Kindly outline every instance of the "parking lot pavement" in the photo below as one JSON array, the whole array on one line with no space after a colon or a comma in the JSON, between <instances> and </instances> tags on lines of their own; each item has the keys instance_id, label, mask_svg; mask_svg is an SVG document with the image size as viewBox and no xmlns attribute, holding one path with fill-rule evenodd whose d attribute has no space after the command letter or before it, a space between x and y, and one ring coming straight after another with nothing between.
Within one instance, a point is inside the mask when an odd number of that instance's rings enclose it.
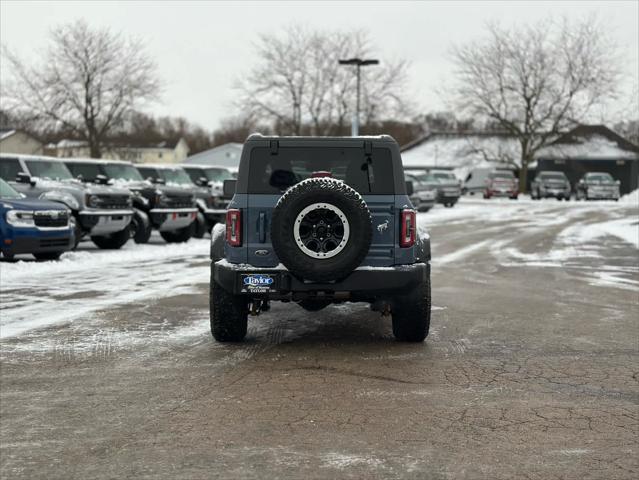
<instances>
[{"instance_id":1,"label":"parking lot pavement","mask_svg":"<svg viewBox=\"0 0 639 480\"><path fill-rule=\"evenodd\" d=\"M430 336L424 344L404 344L393 341L389 320L361 305L340 304L311 315L295 305L275 304L270 312L250 320L248 342L236 345L215 344L208 331L207 241L196 241L180 248L152 245L116 253L69 254L61 264L1 264L0 477L5 478L464 478L607 479L638 478L639 394L637 379L639 324L639 208L614 204L464 200L453 209L438 208L420 216L420 225L429 227L433 245L433 316Z\"/></svg>"}]
</instances>

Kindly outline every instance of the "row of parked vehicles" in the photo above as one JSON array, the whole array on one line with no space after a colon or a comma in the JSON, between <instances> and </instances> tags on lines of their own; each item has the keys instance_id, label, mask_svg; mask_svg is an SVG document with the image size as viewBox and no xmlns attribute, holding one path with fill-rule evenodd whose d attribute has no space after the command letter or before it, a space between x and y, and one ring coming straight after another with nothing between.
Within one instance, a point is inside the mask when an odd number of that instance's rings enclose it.
<instances>
[{"instance_id":1,"label":"row of parked vehicles","mask_svg":"<svg viewBox=\"0 0 639 480\"><path fill-rule=\"evenodd\" d=\"M65 251L75 248L82 239L89 239L101 249L119 249L130 240L140 243L147 243L154 229L167 243L184 242L193 237L200 238L212 229L215 223L224 221L228 199L224 198L222 187L224 180L233 178L233 173L224 167L185 165L139 165L117 160L69 159L7 154L1 154L0 159L0 238L0 250L3 256L10 257L16 254L31 253L39 259L56 259Z\"/></svg>"},{"instance_id":2,"label":"row of parked vehicles","mask_svg":"<svg viewBox=\"0 0 639 480\"><path fill-rule=\"evenodd\" d=\"M463 184L450 170L426 169L417 170L409 167L406 171L406 179L412 182L413 188L410 199L417 210L423 212L430 210L437 202L447 207L453 207L462 194L481 194L485 199L503 197L515 200L519 197L519 180L511 169L474 168L467 176ZM531 184L530 193L532 199L553 198L560 200L570 200L573 196L577 200L618 200L620 196L620 182L605 172L588 172L573 187L563 171L538 171Z\"/></svg>"}]
</instances>

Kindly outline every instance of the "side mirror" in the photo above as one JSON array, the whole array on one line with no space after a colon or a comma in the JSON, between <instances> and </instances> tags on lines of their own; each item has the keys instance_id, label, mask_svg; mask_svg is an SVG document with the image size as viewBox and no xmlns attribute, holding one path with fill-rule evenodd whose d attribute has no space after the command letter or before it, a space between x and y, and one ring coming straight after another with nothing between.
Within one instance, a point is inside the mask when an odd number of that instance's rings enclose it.
<instances>
[{"instance_id":1,"label":"side mirror","mask_svg":"<svg viewBox=\"0 0 639 480\"><path fill-rule=\"evenodd\" d=\"M37 183L33 180L32 180L31 176L23 172L19 172L16 177L16 181L19 183L29 184L33 186Z\"/></svg>"},{"instance_id":2,"label":"side mirror","mask_svg":"<svg viewBox=\"0 0 639 480\"><path fill-rule=\"evenodd\" d=\"M223 184L223 194L224 198L232 198L235 193L237 180L225 180Z\"/></svg>"},{"instance_id":3,"label":"side mirror","mask_svg":"<svg viewBox=\"0 0 639 480\"><path fill-rule=\"evenodd\" d=\"M208 186L208 179L205 177L201 177L197 180L196 184L199 186L205 187Z\"/></svg>"},{"instance_id":4,"label":"side mirror","mask_svg":"<svg viewBox=\"0 0 639 480\"><path fill-rule=\"evenodd\" d=\"M105 175L99 174L95 176L95 183L107 185L109 180Z\"/></svg>"},{"instance_id":5,"label":"side mirror","mask_svg":"<svg viewBox=\"0 0 639 480\"><path fill-rule=\"evenodd\" d=\"M407 181L405 182L406 188L406 194L409 196L413 195L414 191L414 186L412 181Z\"/></svg>"}]
</instances>

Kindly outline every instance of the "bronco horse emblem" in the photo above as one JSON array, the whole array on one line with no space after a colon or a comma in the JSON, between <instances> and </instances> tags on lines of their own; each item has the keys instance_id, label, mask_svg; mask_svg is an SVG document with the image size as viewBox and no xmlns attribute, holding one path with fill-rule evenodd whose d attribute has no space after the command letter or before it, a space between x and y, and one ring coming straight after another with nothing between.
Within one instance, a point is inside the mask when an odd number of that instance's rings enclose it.
<instances>
[{"instance_id":1,"label":"bronco horse emblem","mask_svg":"<svg viewBox=\"0 0 639 480\"><path fill-rule=\"evenodd\" d=\"M378 230L380 234L385 232L384 231L388 228L388 222L389 224L388 218L385 222L378 225L377 226L377 230Z\"/></svg>"}]
</instances>

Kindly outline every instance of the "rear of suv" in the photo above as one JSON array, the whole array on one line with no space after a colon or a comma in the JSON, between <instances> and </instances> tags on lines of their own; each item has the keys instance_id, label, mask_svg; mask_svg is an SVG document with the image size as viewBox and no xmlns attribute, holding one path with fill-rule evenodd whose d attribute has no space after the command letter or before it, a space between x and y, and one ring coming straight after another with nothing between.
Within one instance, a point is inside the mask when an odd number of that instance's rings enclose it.
<instances>
[{"instance_id":1,"label":"rear of suv","mask_svg":"<svg viewBox=\"0 0 639 480\"><path fill-rule=\"evenodd\" d=\"M0 177L9 183L13 188L27 197L54 201L64 205L72 212L76 244L87 235L99 248L110 249L120 249L129 239L129 225L133 215L131 193L125 189L104 185L84 184L76 179L60 159L50 157L7 154L1 154L0 159Z\"/></svg>"},{"instance_id":2,"label":"rear of suv","mask_svg":"<svg viewBox=\"0 0 639 480\"><path fill-rule=\"evenodd\" d=\"M427 335L430 321L430 241L426 233L420 235L416 227L416 215L408 196L398 145L390 136L333 138L301 137L267 137L253 134L244 144L237 181L226 180L225 191L235 191L227 212L225 233L215 230L211 247L211 327L213 336L219 341L241 341L246 334L248 313L257 314L268 309L270 301L294 302L309 311L318 310L332 303L351 302L368 302L373 310L392 316L393 332L400 341L423 341Z\"/></svg>"}]
</instances>

